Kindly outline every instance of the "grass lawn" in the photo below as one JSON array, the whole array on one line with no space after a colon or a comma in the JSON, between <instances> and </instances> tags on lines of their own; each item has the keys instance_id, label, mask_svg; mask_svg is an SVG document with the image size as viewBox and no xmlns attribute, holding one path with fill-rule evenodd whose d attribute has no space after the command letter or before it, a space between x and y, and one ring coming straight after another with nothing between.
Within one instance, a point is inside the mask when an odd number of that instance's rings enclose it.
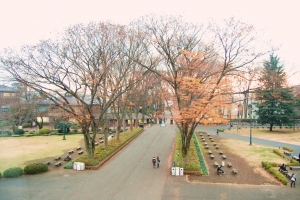
<instances>
[{"instance_id":1,"label":"grass lawn","mask_svg":"<svg viewBox=\"0 0 300 200\"><path fill-rule=\"evenodd\" d=\"M23 137L14 137L16 138L8 137L0 137L0 145L1 149L0 154L0 173L7 169L11 167L24 167L32 160L42 159L45 158L45 159L63 155L63 151L72 149L76 148L79 144L80 140L83 140L83 134L78 134L74 135L67 135L66 140L62 140L62 136L60 135L45 136Z\"/></svg>"},{"instance_id":2,"label":"grass lawn","mask_svg":"<svg viewBox=\"0 0 300 200\"><path fill-rule=\"evenodd\" d=\"M294 130L289 128L288 129L284 128L280 129L277 127L271 132L266 127L264 128L252 128L252 136L256 138L266 139L269 140L276 141L293 144L298 145L300 145L300 129L298 129L298 128ZM236 128L232 128L231 130L225 129L225 131L224 132L241 135L245 136L249 136L250 132L250 131L249 127L245 127L238 130L238 132Z\"/></svg>"}]
</instances>

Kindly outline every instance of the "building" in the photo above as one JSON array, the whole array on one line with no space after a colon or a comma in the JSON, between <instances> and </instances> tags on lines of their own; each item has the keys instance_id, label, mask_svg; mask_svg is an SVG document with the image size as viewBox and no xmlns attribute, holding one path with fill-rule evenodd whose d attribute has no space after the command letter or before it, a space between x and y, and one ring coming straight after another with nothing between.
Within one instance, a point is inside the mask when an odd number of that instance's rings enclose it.
<instances>
[{"instance_id":1,"label":"building","mask_svg":"<svg viewBox=\"0 0 300 200\"><path fill-rule=\"evenodd\" d=\"M5 119L9 118L9 111L10 105L21 102L20 101L20 91L17 90L11 87L6 86L4 85L0 85L0 107L1 105L0 119Z\"/></svg>"}]
</instances>

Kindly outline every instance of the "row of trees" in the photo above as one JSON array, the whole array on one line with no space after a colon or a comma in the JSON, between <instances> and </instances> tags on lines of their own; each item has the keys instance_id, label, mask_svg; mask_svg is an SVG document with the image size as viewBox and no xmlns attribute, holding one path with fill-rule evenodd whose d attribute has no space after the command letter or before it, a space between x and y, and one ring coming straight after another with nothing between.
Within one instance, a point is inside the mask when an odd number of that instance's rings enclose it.
<instances>
[{"instance_id":1,"label":"row of trees","mask_svg":"<svg viewBox=\"0 0 300 200\"><path fill-rule=\"evenodd\" d=\"M245 69L251 67L255 61L267 52L257 48L257 41L253 27L232 18L225 20L225 24L219 25L213 22L208 28L185 22L179 17L164 17L148 16L125 26L102 22L85 25L81 24L69 27L61 37L56 40L46 40L32 46L25 46L19 51L8 49L0 55L0 59L3 69L11 74L14 80L36 91L48 99L78 121L82 129L88 154L91 159L94 153L94 147L96 133L105 120L107 108L114 108L116 119L120 122L125 115L126 111L138 109L171 99L174 103L171 108L172 116L181 132L182 140L182 153L184 157L187 155L192 135L198 123L219 122L224 122L221 110L228 105L228 99L232 98L234 78L240 76ZM76 110L67 97L66 94L76 100ZM116 128L120 127L119 122Z\"/></svg>"}]
</instances>

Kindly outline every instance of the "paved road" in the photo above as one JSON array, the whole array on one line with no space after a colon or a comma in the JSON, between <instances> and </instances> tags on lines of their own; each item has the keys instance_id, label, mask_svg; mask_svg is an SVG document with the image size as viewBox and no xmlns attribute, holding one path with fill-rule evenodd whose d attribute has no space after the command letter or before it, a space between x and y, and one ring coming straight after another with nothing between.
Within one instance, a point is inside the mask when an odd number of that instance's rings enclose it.
<instances>
[{"instance_id":1,"label":"paved road","mask_svg":"<svg viewBox=\"0 0 300 200\"><path fill-rule=\"evenodd\" d=\"M178 199L182 200L195 199L297 199L300 193L298 188L294 188L274 186L261 186L218 184L211 184L191 183L187 182L185 176L176 177L170 175L170 165L171 159L170 154L173 144L176 132L174 126L161 127L158 125L154 125L150 128L146 128L144 132L128 146L116 155L108 162L98 170L94 171L87 171L61 170L59 173L55 172L48 172L43 174L31 176L23 176L19 178L2 180L0 182L0 200L25 199L41 199L45 200L50 199L99 199L120 200L118 199L131 200L139 199L146 200L169 200ZM153 169L151 163L151 158L158 155L162 160L160 169Z\"/></svg>"}]
</instances>

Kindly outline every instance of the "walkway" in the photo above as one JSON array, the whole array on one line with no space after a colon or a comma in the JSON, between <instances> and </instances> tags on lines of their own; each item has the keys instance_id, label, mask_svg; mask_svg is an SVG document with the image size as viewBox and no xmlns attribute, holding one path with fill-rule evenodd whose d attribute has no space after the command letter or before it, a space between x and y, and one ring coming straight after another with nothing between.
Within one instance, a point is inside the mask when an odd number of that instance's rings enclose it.
<instances>
[{"instance_id":1,"label":"walkway","mask_svg":"<svg viewBox=\"0 0 300 200\"><path fill-rule=\"evenodd\" d=\"M65 200L70 199L83 199L136 200L167 200L180 199L184 200L193 199L291 199L298 199L300 190L283 186L282 187L274 186L256 186L244 185L188 183L185 176L170 176L170 164L171 160L170 153L172 149L176 132L175 127L167 123L167 127L160 127L158 124L148 128L128 146L116 155L108 162L98 170L94 171L90 170L81 171L69 170L61 170L59 173L51 171L43 174L30 176L23 176L18 178L2 180L0 182L0 200L26 199L30 200L49 199ZM151 160L152 156L160 156L162 162L159 169L152 169Z\"/></svg>"}]
</instances>

